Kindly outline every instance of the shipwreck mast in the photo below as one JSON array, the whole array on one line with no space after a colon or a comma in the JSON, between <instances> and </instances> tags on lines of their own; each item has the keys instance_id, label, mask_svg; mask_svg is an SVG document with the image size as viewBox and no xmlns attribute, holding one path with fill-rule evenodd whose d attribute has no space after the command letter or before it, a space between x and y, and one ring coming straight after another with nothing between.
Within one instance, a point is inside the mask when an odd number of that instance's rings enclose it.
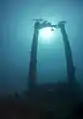
<instances>
[{"instance_id":1,"label":"shipwreck mast","mask_svg":"<svg viewBox=\"0 0 83 119\"><path fill-rule=\"evenodd\" d=\"M38 42L39 28L40 24L39 21L36 21L35 25L34 26L34 31L32 44L31 49L30 59L29 70L29 75L28 79L29 79L28 85L29 89L33 89L36 84L36 80L37 70L37 48Z\"/></svg>"},{"instance_id":2,"label":"shipwreck mast","mask_svg":"<svg viewBox=\"0 0 83 119\"><path fill-rule=\"evenodd\" d=\"M28 84L29 90L35 89L33 88L36 86L37 72L37 52L38 42L39 30L46 27L50 26L51 28L51 24L46 21L41 20L43 19L37 19L34 26L34 31L32 44L31 48L30 59L29 69L29 73L28 80L29 80ZM42 23L39 22L44 21Z\"/></svg>"},{"instance_id":3,"label":"shipwreck mast","mask_svg":"<svg viewBox=\"0 0 83 119\"><path fill-rule=\"evenodd\" d=\"M45 21L42 23L41 23L38 21L36 21L34 27L34 31L32 44L30 57L29 72L29 78L28 76L29 81L28 84L29 84L28 86L31 91L32 88L33 90L36 85L37 73L37 50L38 42L39 30L46 27L51 27L51 28L55 27L56 28L60 28L62 34L63 40L65 51L66 62L67 68L68 82L71 84L75 83L75 69L72 56L72 53L69 41L68 42L68 38L65 27L65 22L63 21L59 22L59 24L57 25L53 25L50 23L46 21Z\"/></svg>"},{"instance_id":4,"label":"shipwreck mast","mask_svg":"<svg viewBox=\"0 0 83 119\"><path fill-rule=\"evenodd\" d=\"M65 25L66 22L64 21L61 22L60 21L58 25L61 31L64 45L65 51L66 61L67 69L68 81L70 84L74 84L76 79L75 78L75 69L73 61L72 53L69 41L68 42L68 37L66 32Z\"/></svg>"}]
</instances>

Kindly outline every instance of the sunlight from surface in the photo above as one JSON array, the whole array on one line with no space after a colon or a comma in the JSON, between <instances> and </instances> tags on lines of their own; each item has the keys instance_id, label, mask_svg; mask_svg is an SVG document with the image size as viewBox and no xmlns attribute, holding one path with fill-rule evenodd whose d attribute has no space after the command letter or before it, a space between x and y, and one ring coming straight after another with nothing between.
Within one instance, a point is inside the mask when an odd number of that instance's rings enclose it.
<instances>
[{"instance_id":1,"label":"sunlight from surface","mask_svg":"<svg viewBox=\"0 0 83 119\"><path fill-rule=\"evenodd\" d=\"M53 38L54 32L55 31L52 31L50 27L46 27L48 28L44 28L40 30L40 37L44 39L45 40L51 40L52 36Z\"/></svg>"},{"instance_id":2,"label":"sunlight from surface","mask_svg":"<svg viewBox=\"0 0 83 119\"><path fill-rule=\"evenodd\" d=\"M60 34L58 33L60 33L57 29L48 27L44 28L39 31L39 38L41 42L49 44L47 43L51 43L58 38Z\"/></svg>"}]
</instances>

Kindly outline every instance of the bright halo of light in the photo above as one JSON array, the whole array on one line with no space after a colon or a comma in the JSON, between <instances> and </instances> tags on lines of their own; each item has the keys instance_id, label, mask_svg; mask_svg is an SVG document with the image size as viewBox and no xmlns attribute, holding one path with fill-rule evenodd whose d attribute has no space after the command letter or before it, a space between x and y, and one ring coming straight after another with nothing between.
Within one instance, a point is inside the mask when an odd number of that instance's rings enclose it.
<instances>
[{"instance_id":1,"label":"bright halo of light","mask_svg":"<svg viewBox=\"0 0 83 119\"><path fill-rule=\"evenodd\" d=\"M54 31L51 29L53 28L48 27L41 29L39 32L39 37L44 40L49 41L53 38L54 34Z\"/></svg>"},{"instance_id":2,"label":"bright halo of light","mask_svg":"<svg viewBox=\"0 0 83 119\"><path fill-rule=\"evenodd\" d=\"M61 34L59 30L59 29L48 27L44 28L39 30L39 41L40 43L49 44L56 42L59 42L57 41L61 38Z\"/></svg>"}]
</instances>

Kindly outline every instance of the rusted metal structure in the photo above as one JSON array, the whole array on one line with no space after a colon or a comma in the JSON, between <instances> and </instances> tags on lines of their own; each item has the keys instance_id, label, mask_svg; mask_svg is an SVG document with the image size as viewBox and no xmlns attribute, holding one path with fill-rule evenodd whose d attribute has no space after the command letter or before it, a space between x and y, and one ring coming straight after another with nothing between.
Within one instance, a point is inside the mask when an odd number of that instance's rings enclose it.
<instances>
[{"instance_id":1,"label":"rusted metal structure","mask_svg":"<svg viewBox=\"0 0 83 119\"><path fill-rule=\"evenodd\" d=\"M34 32L32 44L31 51L30 61L29 70L29 78L28 76L29 80L28 85L29 83L28 87L29 85L29 89L35 88L34 87L36 84L36 80L37 76L36 78L37 74L36 76L37 70L37 48L38 42L39 28L40 24L39 21L37 21L34 26Z\"/></svg>"},{"instance_id":2,"label":"rusted metal structure","mask_svg":"<svg viewBox=\"0 0 83 119\"><path fill-rule=\"evenodd\" d=\"M75 69L73 61L72 53L70 45L66 31L65 27L65 23L67 22L63 21L61 22L59 22L58 27L60 28L62 35L62 37L64 45L65 52L66 62L67 70L68 82L71 84L75 83Z\"/></svg>"},{"instance_id":3,"label":"rusted metal structure","mask_svg":"<svg viewBox=\"0 0 83 119\"><path fill-rule=\"evenodd\" d=\"M68 40L68 38L65 27L65 21L62 21L57 24L59 25L53 25L50 23L46 21L42 22L37 20L34 25L34 32L32 44L30 58L29 73L29 78L28 76L29 81L28 84L30 91L32 88L33 90L36 85L37 73L37 50L38 42L39 30L46 27L51 27L53 31L53 28L60 28L60 32L61 31L64 44L65 51L66 61L67 67L67 71L68 79L69 83L71 83L75 82L75 70L73 62L72 54L70 44Z\"/></svg>"}]
</instances>

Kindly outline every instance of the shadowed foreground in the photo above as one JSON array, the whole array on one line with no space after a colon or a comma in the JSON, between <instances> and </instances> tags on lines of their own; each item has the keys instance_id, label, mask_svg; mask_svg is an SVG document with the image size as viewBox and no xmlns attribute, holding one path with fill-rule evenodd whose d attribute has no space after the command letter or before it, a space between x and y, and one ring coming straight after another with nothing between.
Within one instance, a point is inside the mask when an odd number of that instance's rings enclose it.
<instances>
[{"instance_id":1,"label":"shadowed foreground","mask_svg":"<svg viewBox=\"0 0 83 119\"><path fill-rule=\"evenodd\" d=\"M4 118L15 119L34 119L34 118L38 119L42 118L41 119L47 118L48 119L67 119L65 118L73 119L75 118L80 119L80 115L83 115L81 112L82 110L83 112L82 99L82 93L79 89L79 86L77 84L70 87L70 85L66 83L59 83L57 84L46 84L38 86L37 86L33 89L35 90L29 91L21 95L18 95L16 92L13 96L11 95L10 95L0 100L0 119L6 119Z\"/></svg>"}]
</instances>

